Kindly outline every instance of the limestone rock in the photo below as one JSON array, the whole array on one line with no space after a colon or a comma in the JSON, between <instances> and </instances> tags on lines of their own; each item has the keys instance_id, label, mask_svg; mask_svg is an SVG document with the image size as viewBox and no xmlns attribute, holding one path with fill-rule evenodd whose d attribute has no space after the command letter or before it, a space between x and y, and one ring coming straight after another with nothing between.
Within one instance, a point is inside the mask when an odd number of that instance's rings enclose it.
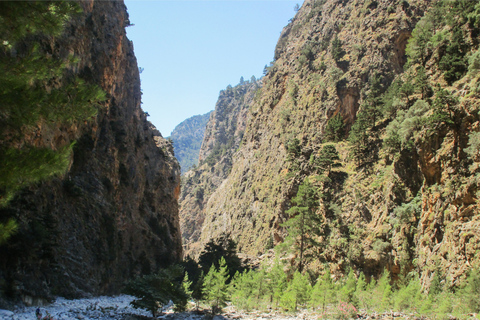
<instances>
[{"instance_id":1,"label":"limestone rock","mask_svg":"<svg viewBox=\"0 0 480 320\"><path fill-rule=\"evenodd\" d=\"M0 250L0 280L1 292L16 297L22 296L26 299L49 298L56 295L71 297L118 293L126 279L138 274L151 272L180 260L182 253L177 201L180 191L180 169L171 145L148 121L140 106L141 96L138 68L131 41L126 36L125 28L129 23L124 1L79 1L84 11L66 26L64 35L55 40L53 55L73 54L81 60L76 71L87 80L100 86L107 94L108 100L95 118L88 122L69 127L58 127L55 132L37 135L35 145L62 146L76 140L71 166L65 176L52 179L23 190L0 214L1 218L14 217L19 223L19 231Z\"/></svg>"}]
</instances>

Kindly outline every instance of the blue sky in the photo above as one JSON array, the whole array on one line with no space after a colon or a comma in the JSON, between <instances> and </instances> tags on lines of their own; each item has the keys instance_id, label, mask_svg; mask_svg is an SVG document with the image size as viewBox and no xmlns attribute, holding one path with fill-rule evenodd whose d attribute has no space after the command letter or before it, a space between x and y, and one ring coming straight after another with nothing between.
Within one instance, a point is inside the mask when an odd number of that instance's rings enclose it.
<instances>
[{"instance_id":1,"label":"blue sky","mask_svg":"<svg viewBox=\"0 0 480 320\"><path fill-rule=\"evenodd\" d=\"M275 45L283 28L295 14L294 8L296 3L302 4L303 0L295 0L191 1L125 0L132 26L127 28L127 36L133 43L139 67L144 69L141 75L143 110L150 114L149 120L158 128L164 137L168 136L177 124L194 115L203 114L213 110L220 91L228 85L238 85L241 75L247 80L253 75L259 79L262 75L264 66L273 60Z\"/></svg>"}]
</instances>

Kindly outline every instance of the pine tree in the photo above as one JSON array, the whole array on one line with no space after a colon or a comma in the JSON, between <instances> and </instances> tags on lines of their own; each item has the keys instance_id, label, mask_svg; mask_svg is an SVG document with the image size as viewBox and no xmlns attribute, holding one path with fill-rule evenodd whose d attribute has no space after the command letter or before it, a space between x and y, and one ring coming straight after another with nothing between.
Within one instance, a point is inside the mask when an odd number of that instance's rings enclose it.
<instances>
[{"instance_id":1,"label":"pine tree","mask_svg":"<svg viewBox=\"0 0 480 320\"><path fill-rule=\"evenodd\" d=\"M466 286L463 288L462 293L467 307L470 312L476 313L480 312L480 272L475 269L471 269L467 277L466 282Z\"/></svg>"},{"instance_id":2,"label":"pine tree","mask_svg":"<svg viewBox=\"0 0 480 320\"><path fill-rule=\"evenodd\" d=\"M229 299L229 293L227 281L229 277L225 259L222 257L219 262L219 266L217 269L213 263L211 267L205 278L203 292L205 301L211 306L212 313L215 314L221 312L222 308L226 306L226 303Z\"/></svg>"},{"instance_id":3,"label":"pine tree","mask_svg":"<svg viewBox=\"0 0 480 320\"><path fill-rule=\"evenodd\" d=\"M336 301L336 293L334 285L331 278L330 270L327 267L327 269L323 276L319 277L316 282L311 293L310 304L314 309L322 307L322 312L326 312L325 311L327 305Z\"/></svg>"},{"instance_id":4,"label":"pine tree","mask_svg":"<svg viewBox=\"0 0 480 320\"><path fill-rule=\"evenodd\" d=\"M331 52L333 59L337 62L339 62L345 53L342 47L342 43L337 34L336 33L335 37L332 42L331 47Z\"/></svg>"},{"instance_id":5,"label":"pine tree","mask_svg":"<svg viewBox=\"0 0 480 320\"><path fill-rule=\"evenodd\" d=\"M307 257L306 254L307 249L314 247L318 247L317 238L321 234L323 218L315 212L318 206L318 200L317 189L311 184L307 177L299 187L299 189L295 197L291 200L292 206L287 212L291 217L282 226L286 227L288 231L288 235L285 240L284 245L289 246L297 256L298 266L298 271L302 272L304 267L305 261Z\"/></svg>"},{"instance_id":6,"label":"pine tree","mask_svg":"<svg viewBox=\"0 0 480 320\"><path fill-rule=\"evenodd\" d=\"M342 140L344 138L345 132L345 126L343 118L340 113L337 113L337 114L328 120L325 130L324 135L325 133L325 140L328 141L338 142Z\"/></svg>"},{"instance_id":7,"label":"pine tree","mask_svg":"<svg viewBox=\"0 0 480 320\"><path fill-rule=\"evenodd\" d=\"M42 122L43 131L58 126L87 120L96 114L99 103L105 100L105 94L98 86L87 83L84 79L74 76L71 71L78 62L72 57L62 57L58 53L46 54L41 42L53 44L56 37L61 35L67 22L82 10L78 3L67 1L52 1L20 2L0 1L0 25L9 27L1 28L0 33L1 44L0 49L0 88L1 113L0 138L8 133L10 138L21 137L32 132L32 127ZM67 170L72 152L71 145L57 148L41 148L23 143L7 142L2 140L0 147L0 207L5 206L13 197L19 189L61 173ZM0 223L0 239L6 239L15 231L11 224L5 226Z\"/></svg>"},{"instance_id":8,"label":"pine tree","mask_svg":"<svg viewBox=\"0 0 480 320\"><path fill-rule=\"evenodd\" d=\"M347 278L345 282L339 291L339 300L343 302L352 303L356 304L357 306L357 302L355 298L356 285L357 281L354 274L353 270L350 270L348 274Z\"/></svg>"},{"instance_id":9,"label":"pine tree","mask_svg":"<svg viewBox=\"0 0 480 320\"><path fill-rule=\"evenodd\" d=\"M359 307L366 309L367 309L368 294L367 293L367 284L365 276L363 272L361 272L359 276L357 281L355 290L354 295Z\"/></svg>"},{"instance_id":10,"label":"pine tree","mask_svg":"<svg viewBox=\"0 0 480 320\"><path fill-rule=\"evenodd\" d=\"M274 303L275 307L279 305L280 299L283 293L286 289L288 285L287 276L285 272L284 273L284 268L280 261L276 258L271 268L267 274L268 281L266 284L266 293L269 297L270 303Z\"/></svg>"},{"instance_id":11,"label":"pine tree","mask_svg":"<svg viewBox=\"0 0 480 320\"><path fill-rule=\"evenodd\" d=\"M370 162L371 158L369 155L370 147L369 142L370 138L369 134L370 130L369 124L366 113L361 111L357 114L357 118L350 131L348 139L349 142L352 147L351 150L353 156L358 166L362 166Z\"/></svg>"},{"instance_id":12,"label":"pine tree","mask_svg":"<svg viewBox=\"0 0 480 320\"><path fill-rule=\"evenodd\" d=\"M314 162L318 169L317 170L321 173L325 172L326 170L327 174L331 169L333 167L338 166L338 165L337 161L340 160L339 155L334 145L330 144L324 146L323 147L318 156L314 161Z\"/></svg>"}]
</instances>

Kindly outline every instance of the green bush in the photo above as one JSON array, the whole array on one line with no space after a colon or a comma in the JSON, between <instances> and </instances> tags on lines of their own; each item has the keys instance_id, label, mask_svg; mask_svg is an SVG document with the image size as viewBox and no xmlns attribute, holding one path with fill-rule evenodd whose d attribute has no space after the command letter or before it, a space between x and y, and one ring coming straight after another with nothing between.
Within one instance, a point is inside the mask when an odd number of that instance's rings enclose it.
<instances>
[{"instance_id":1,"label":"green bush","mask_svg":"<svg viewBox=\"0 0 480 320\"><path fill-rule=\"evenodd\" d=\"M153 317L156 317L158 310L167 304L172 300L178 309L184 309L188 298L187 294L181 280L182 272L182 268L177 266L173 266L167 269L162 269L157 273L138 277L127 282L124 291L124 293L137 297L131 303L134 308L138 308L145 309L151 312Z\"/></svg>"}]
</instances>

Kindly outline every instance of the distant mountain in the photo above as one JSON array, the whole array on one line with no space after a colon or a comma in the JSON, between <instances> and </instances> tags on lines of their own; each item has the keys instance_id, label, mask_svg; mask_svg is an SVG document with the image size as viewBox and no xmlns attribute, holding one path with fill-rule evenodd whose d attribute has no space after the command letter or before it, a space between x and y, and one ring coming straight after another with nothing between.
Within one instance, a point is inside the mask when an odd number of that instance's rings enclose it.
<instances>
[{"instance_id":1,"label":"distant mountain","mask_svg":"<svg viewBox=\"0 0 480 320\"><path fill-rule=\"evenodd\" d=\"M198 158L200 163L197 167L183 174L181 192L179 200L180 208L180 221L185 255L197 256L203 247L200 238L203 222L205 218L204 211L210 197L228 176L232 168L233 156L240 145L243 137L248 119L251 115L248 111L254 100L256 93L260 90L261 82L254 79L251 81L244 81L234 87L228 86L225 90L221 90L214 110L206 125L205 132Z\"/></svg>"},{"instance_id":2,"label":"distant mountain","mask_svg":"<svg viewBox=\"0 0 480 320\"><path fill-rule=\"evenodd\" d=\"M205 131L206 125L210 117L211 112L203 115L197 115L187 119L176 126L169 137L174 143L174 152L180 164L182 174L193 166L198 164L199 153L202 143Z\"/></svg>"}]
</instances>

